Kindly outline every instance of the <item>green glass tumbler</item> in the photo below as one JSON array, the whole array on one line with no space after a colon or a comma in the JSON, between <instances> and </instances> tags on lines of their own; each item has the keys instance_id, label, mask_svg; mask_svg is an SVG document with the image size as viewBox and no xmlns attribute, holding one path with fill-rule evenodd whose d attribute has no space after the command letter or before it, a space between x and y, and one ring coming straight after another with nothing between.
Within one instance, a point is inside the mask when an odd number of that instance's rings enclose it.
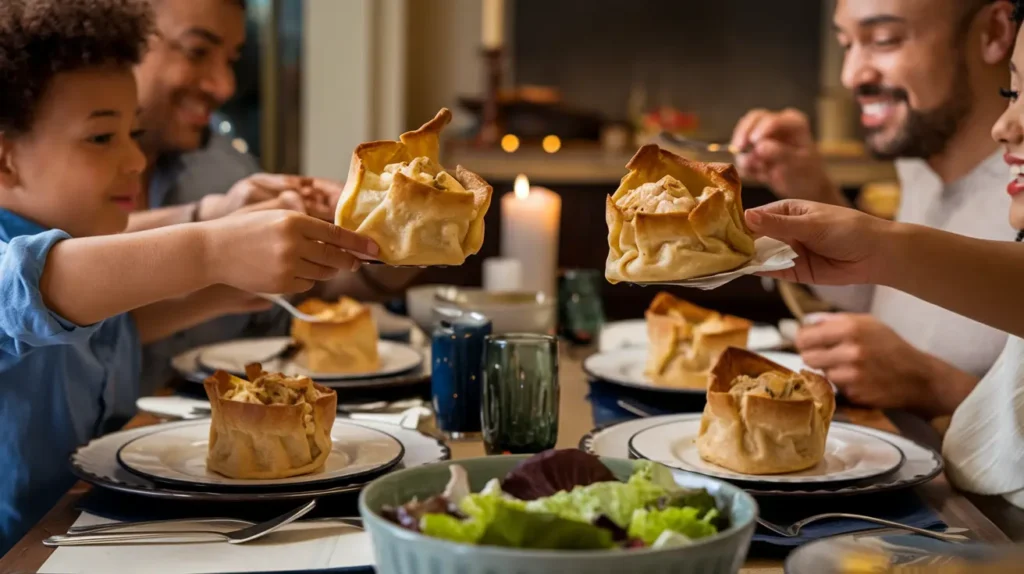
<instances>
[{"instance_id":1,"label":"green glass tumbler","mask_svg":"<svg viewBox=\"0 0 1024 574\"><path fill-rule=\"evenodd\" d=\"M544 335L523 334L490 335L486 340L483 373L482 415L482 431L486 452L490 454L516 454L535 453L554 448L557 441L559 413L558 345L556 337Z\"/></svg>"},{"instance_id":2,"label":"green glass tumbler","mask_svg":"<svg viewBox=\"0 0 1024 574\"><path fill-rule=\"evenodd\" d=\"M568 269L563 272L559 285L559 319L561 335L573 343L583 345L591 344L596 339L605 320L601 297L600 286L603 281L603 274L591 269Z\"/></svg>"}]
</instances>

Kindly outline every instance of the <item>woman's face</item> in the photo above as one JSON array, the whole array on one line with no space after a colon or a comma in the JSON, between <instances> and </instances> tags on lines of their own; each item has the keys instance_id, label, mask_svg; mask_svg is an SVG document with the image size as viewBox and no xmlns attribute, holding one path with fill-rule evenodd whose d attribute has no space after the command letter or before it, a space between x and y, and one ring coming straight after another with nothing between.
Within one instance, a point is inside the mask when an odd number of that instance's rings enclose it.
<instances>
[{"instance_id":1,"label":"woman's face","mask_svg":"<svg viewBox=\"0 0 1024 574\"><path fill-rule=\"evenodd\" d=\"M76 237L118 233L123 231L139 197L145 160L137 144L137 104L135 82L130 69L94 68L56 74L39 100L30 129L0 143L6 170L0 183L0 205L9 209L45 227L61 229Z\"/></svg>"},{"instance_id":2,"label":"woman's face","mask_svg":"<svg viewBox=\"0 0 1024 574\"><path fill-rule=\"evenodd\" d=\"M992 134L993 138L1004 145L1006 161L1010 168L1011 176L1007 191L1012 198L1009 217L1011 225L1018 230L1024 229L1024 98L1020 98L1020 91L1024 89L1024 26L1019 32L1010 64L1010 87L1006 92L1009 102L1006 110L993 127Z\"/></svg>"}]
</instances>

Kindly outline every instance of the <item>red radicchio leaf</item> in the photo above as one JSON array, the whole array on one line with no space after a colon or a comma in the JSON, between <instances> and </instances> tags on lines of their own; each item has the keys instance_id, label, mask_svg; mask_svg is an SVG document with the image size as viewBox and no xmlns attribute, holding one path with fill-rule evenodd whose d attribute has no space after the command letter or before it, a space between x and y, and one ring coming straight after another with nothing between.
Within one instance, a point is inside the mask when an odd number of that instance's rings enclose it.
<instances>
[{"instance_id":1,"label":"red radicchio leaf","mask_svg":"<svg viewBox=\"0 0 1024 574\"><path fill-rule=\"evenodd\" d=\"M501 486L502 491L521 500L533 500L552 495L560 491L569 491L578 486L586 486L594 483L618 480L611 471L595 456L576 449L546 450L523 461L506 476Z\"/></svg>"}]
</instances>

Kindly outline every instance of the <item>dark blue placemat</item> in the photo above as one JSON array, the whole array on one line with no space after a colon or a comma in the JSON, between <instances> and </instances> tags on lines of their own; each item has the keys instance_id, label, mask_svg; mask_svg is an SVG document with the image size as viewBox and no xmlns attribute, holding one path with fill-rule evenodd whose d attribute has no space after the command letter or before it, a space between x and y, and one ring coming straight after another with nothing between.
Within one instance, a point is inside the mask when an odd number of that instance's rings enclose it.
<instances>
[{"instance_id":1,"label":"dark blue placemat","mask_svg":"<svg viewBox=\"0 0 1024 574\"><path fill-rule=\"evenodd\" d=\"M813 498L806 499L773 497L758 499L760 518L784 527L810 516L831 512L865 515L926 529L940 531L945 529L946 525L937 513L912 491L893 492L827 499ZM861 531L885 528L875 524L852 519L831 519L804 526L799 537L791 538L782 537L758 525L753 539L755 552L759 544L786 547L794 547L822 538Z\"/></svg>"}]
</instances>

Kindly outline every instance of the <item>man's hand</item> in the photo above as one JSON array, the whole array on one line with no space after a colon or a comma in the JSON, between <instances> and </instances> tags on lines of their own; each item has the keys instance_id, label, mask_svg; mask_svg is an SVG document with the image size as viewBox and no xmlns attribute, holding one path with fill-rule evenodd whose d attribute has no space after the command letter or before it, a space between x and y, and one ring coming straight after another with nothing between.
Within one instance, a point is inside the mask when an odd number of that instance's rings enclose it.
<instances>
[{"instance_id":1,"label":"man's hand","mask_svg":"<svg viewBox=\"0 0 1024 574\"><path fill-rule=\"evenodd\" d=\"M884 258L883 249L893 247L886 238L896 230L896 224L852 209L799 200L786 200L747 210L745 217L748 227L757 234L778 239L792 246L799 256L794 262L794 267L783 271L764 273L764 275L806 284L837 285L876 283Z\"/></svg>"},{"instance_id":2,"label":"man's hand","mask_svg":"<svg viewBox=\"0 0 1024 574\"><path fill-rule=\"evenodd\" d=\"M332 180L292 175L270 174L256 174L237 182L226 194L213 194L203 197L198 204L197 219L202 222L220 218L243 210L247 211L277 209L292 209L324 220L333 221L335 208L343 187ZM286 192L291 196L282 197Z\"/></svg>"},{"instance_id":3,"label":"man's hand","mask_svg":"<svg viewBox=\"0 0 1024 574\"><path fill-rule=\"evenodd\" d=\"M819 153L806 116L797 110L789 109L779 112L757 109L749 112L740 120L735 128L731 143L735 147L750 150L736 157L737 169L744 178L751 179L767 186L781 198L804 199L840 205L848 205L837 186L828 178L823 159Z\"/></svg>"},{"instance_id":4,"label":"man's hand","mask_svg":"<svg viewBox=\"0 0 1024 574\"><path fill-rule=\"evenodd\" d=\"M933 416L951 413L978 380L917 349L898 336L893 330L870 315L848 314L815 315L816 323L801 328L797 335L796 345L804 362L810 367L824 371L826 377L838 387L841 393L854 403L868 407L906 409Z\"/></svg>"}]
</instances>

